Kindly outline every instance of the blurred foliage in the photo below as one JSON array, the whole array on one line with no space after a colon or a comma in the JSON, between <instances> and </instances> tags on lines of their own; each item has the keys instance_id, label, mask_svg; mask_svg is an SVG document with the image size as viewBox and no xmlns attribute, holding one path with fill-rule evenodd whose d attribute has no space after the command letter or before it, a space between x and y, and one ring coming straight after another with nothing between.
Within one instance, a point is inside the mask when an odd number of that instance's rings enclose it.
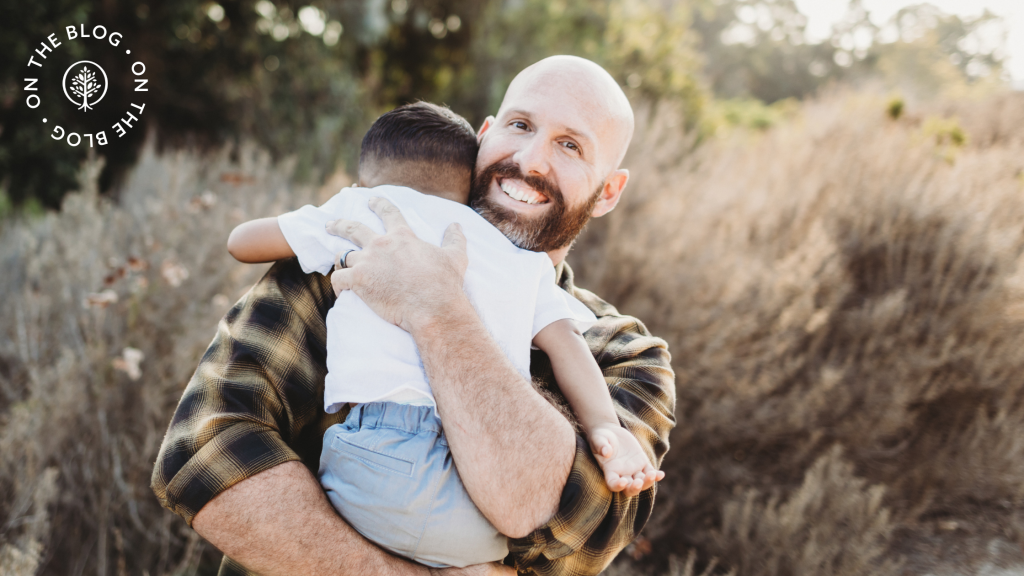
<instances>
[{"instance_id":1,"label":"blurred foliage","mask_svg":"<svg viewBox=\"0 0 1024 576\"><path fill-rule=\"evenodd\" d=\"M946 14L927 4L922 4L899 11L887 25L878 30L877 37L880 41L874 44L868 52L868 59L875 59L874 65L876 75L884 80L887 85L918 96L932 96L942 94L953 98L988 92L1005 86L1006 78L1003 63L1006 57L1004 46L1006 33L1002 19L986 11L981 17L966 19Z\"/></svg>"},{"instance_id":2,"label":"blurred foliage","mask_svg":"<svg viewBox=\"0 0 1024 576\"><path fill-rule=\"evenodd\" d=\"M746 98L718 99L708 106L705 121L705 125L716 127L738 127L761 131L769 129L785 119L793 115L799 108L799 101L793 98L789 98L768 104L760 100L748 97Z\"/></svg>"},{"instance_id":3,"label":"blurred foliage","mask_svg":"<svg viewBox=\"0 0 1024 576\"><path fill-rule=\"evenodd\" d=\"M793 0L705 0L695 5L693 27L700 39L699 49L706 61L705 75L715 95L727 98L755 98L769 103L788 98L804 98L832 81L874 82L915 95L934 96L944 92L956 97L975 88L985 89L1004 84L1003 70L1005 31L999 18L988 12L974 19L949 15L926 3L909 6L901 10L883 26L875 25L859 0L851 0L845 18L834 26L830 37L818 43L809 42L806 34L807 18L799 12Z\"/></svg>"},{"instance_id":4,"label":"blurred foliage","mask_svg":"<svg viewBox=\"0 0 1024 576\"><path fill-rule=\"evenodd\" d=\"M53 98L43 99L39 108L30 114L22 91L25 75L41 76L41 84L59 86L63 68L47 66L27 75L25 67L32 53L48 35L62 30L65 25L86 20L90 11L87 3L80 0L57 0L50 2L0 2L0 20L4 29L0 36L0 80L0 188L5 188L10 199L18 205L30 197L49 199L51 203L77 184L78 163L85 151L58 145L46 137L48 131L39 128L37 117L57 117L66 107L67 102L60 102ZM81 45L68 43L64 48L76 57L81 55Z\"/></svg>"},{"instance_id":5,"label":"blurred foliage","mask_svg":"<svg viewBox=\"0 0 1024 576\"><path fill-rule=\"evenodd\" d=\"M706 0L696 5L694 12L694 27L700 39L700 50L706 60L705 75L716 95L726 98L755 98L769 103L789 97L801 98L814 92L836 69L824 63L832 62L833 47L827 44L808 44L805 39L806 17L799 12L793 0Z\"/></svg>"},{"instance_id":6,"label":"blurred foliage","mask_svg":"<svg viewBox=\"0 0 1024 576\"><path fill-rule=\"evenodd\" d=\"M349 127L362 119L358 84L346 61L351 60L352 47L340 43L328 47L321 37L303 33L288 9L282 10L275 21L284 22L285 38L257 32L262 19L253 2L226 2L222 5L189 0L171 3L91 2L69 0L61 2L3 4L0 20L18 23L18 28L4 34L0 46L8 57L0 65L0 82L4 95L0 117L0 178L15 204L34 197L54 208L66 190L74 187L78 164L87 154L87 146L71 147L48 139L37 127L38 115L68 118L67 103L55 98L45 99L40 110L30 111L24 101L21 78L33 49L51 32L64 41L64 25L77 23L100 24L122 33L135 58L146 64L149 87L141 125L96 151L108 159L101 185L106 190L115 185L118 175L133 162L149 128L157 128L162 144L212 144L237 135L253 136L276 153L298 153L301 171L333 163L333 153L353 131ZM109 52L104 43L66 42L54 55L65 49L102 63ZM43 67L41 84L58 94L63 63ZM106 106L116 114L128 108L127 102Z\"/></svg>"},{"instance_id":7,"label":"blurred foliage","mask_svg":"<svg viewBox=\"0 0 1024 576\"><path fill-rule=\"evenodd\" d=\"M959 120L955 118L930 117L926 119L922 128L926 136L933 137L937 146L948 145L956 147L961 147L967 144L967 136L960 124Z\"/></svg>"},{"instance_id":8,"label":"blurred foliage","mask_svg":"<svg viewBox=\"0 0 1024 576\"><path fill-rule=\"evenodd\" d=\"M291 0L196 0L149 4L119 0L49 0L0 4L0 21L18 23L0 35L0 92L0 184L17 207L31 197L56 208L65 191L74 187L76 170L89 149L53 142L39 124L40 116L68 117L68 103L49 97L37 111L27 109L23 89L24 64L49 33L64 39L64 26L75 23L102 24L120 32L147 69L150 82L141 127L95 151L107 159L100 189L116 191L119 175L133 162L148 130L155 129L161 146L214 145L226 140L253 138L276 157L295 155L297 178L317 180L342 164L352 171L362 133L376 115L400 104L421 99L449 104L476 125L496 110L509 82L523 67L551 54L576 54L604 64L637 103L668 100L683 113L682 129L697 129L698 138L725 124L763 129L778 122L785 107L765 106L791 98L802 99L832 82L878 82L907 96L944 94L953 97L988 90L1002 82L1003 47L998 41L1000 20L989 13L972 20L948 15L925 3L903 9L884 27L874 24L858 0L851 0L846 18L834 27L831 37L816 43L807 40L807 20L792 0ZM109 55L100 42L66 42L43 71L40 84L56 89L66 60L88 57L102 63ZM128 108L131 87L121 87L103 103L114 115ZM103 129L117 119L91 114L92 124ZM74 121L88 126L80 112Z\"/></svg>"},{"instance_id":9,"label":"blurred foliage","mask_svg":"<svg viewBox=\"0 0 1024 576\"><path fill-rule=\"evenodd\" d=\"M893 97L888 103L886 107L886 111L889 117L894 120L898 120L902 116L905 109L905 102L903 98L899 97Z\"/></svg>"},{"instance_id":10,"label":"blurred foliage","mask_svg":"<svg viewBox=\"0 0 1024 576\"><path fill-rule=\"evenodd\" d=\"M363 2L364 11L355 23L368 30L367 22L390 22L390 28L367 40L377 42L361 48L360 73L365 87L374 94L374 104L383 109L420 98L448 104L477 126L490 114L496 112L509 82L521 69L552 54L574 54L600 62L636 98L656 99L668 98L681 102L693 119L698 118L706 97L696 76L700 66L690 28L690 11L686 2L671 3L668 7L653 0L636 1L614 0L527 0L482 2L462 0L443 2L395 0L388 3Z\"/></svg>"},{"instance_id":11,"label":"blurred foliage","mask_svg":"<svg viewBox=\"0 0 1024 576\"><path fill-rule=\"evenodd\" d=\"M16 205L34 197L56 208L65 191L72 188L78 164L88 153L85 145L74 148L50 140L38 126L39 116L67 116L66 103L51 97L39 110L28 110L22 90L23 65L50 32L64 39L63 26L75 23L100 24L120 32L147 69L150 85L142 127L96 151L107 158L101 189L116 188L118 177L134 160L148 129L156 128L161 146L189 144L211 145L233 138L254 138L276 156L295 154L298 178L315 178L356 157L362 133L376 115L399 104L421 99L447 103L476 124L495 111L509 81L524 67L550 54L576 54L602 63L638 99L670 98L681 103L691 124L699 117L705 101L691 28L689 4L618 0L392 0L271 2L250 0L214 2L194 0L146 4L113 0L98 2L60 0L41 3L5 3L0 10L0 20L20 24L0 37L0 46L8 56L0 66L0 182ZM77 57L102 58L103 47L97 44L65 42ZM56 87L65 65L47 66L41 84ZM130 101L115 100L110 108L120 114Z\"/></svg>"}]
</instances>

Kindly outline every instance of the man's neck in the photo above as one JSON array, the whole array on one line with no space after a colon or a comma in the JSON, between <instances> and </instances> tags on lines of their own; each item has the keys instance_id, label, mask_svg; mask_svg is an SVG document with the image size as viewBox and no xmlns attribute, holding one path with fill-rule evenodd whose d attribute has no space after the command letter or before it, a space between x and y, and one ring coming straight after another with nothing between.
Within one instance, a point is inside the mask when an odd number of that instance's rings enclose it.
<instances>
[{"instance_id":1,"label":"man's neck","mask_svg":"<svg viewBox=\"0 0 1024 576\"><path fill-rule=\"evenodd\" d=\"M567 255L571 248L571 244L565 247L550 251L546 252L551 260L553 265L557 266L562 263Z\"/></svg>"}]
</instances>

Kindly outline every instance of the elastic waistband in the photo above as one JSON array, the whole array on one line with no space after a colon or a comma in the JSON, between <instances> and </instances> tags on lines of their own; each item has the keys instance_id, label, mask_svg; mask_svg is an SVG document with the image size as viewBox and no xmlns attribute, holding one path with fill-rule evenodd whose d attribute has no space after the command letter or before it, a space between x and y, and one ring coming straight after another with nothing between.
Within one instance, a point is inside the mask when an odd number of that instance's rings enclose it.
<instances>
[{"instance_id":1,"label":"elastic waistband","mask_svg":"<svg viewBox=\"0 0 1024 576\"><path fill-rule=\"evenodd\" d=\"M353 406L346 419L346 423L361 427L392 428L414 433L425 431L430 431L439 434L443 431L434 406L422 406L402 404L391 402L370 402Z\"/></svg>"}]
</instances>

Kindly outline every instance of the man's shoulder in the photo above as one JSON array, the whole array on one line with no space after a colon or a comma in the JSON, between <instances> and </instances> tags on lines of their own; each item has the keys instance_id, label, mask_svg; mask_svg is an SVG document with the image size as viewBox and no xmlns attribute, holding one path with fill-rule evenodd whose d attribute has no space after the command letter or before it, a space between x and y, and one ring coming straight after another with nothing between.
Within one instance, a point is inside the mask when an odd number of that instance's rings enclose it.
<instances>
[{"instance_id":1,"label":"man's shoulder","mask_svg":"<svg viewBox=\"0 0 1024 576\"><path fill-rule=\"evenodd\" d=\"M622 315L615 307L590 291L576 286L574 272L567 262L564 261L555 266L555 276L557 284L584 304L597 316L599 320L604 319L611 321L622 319L626 321L639 321L634 318Z\"/></svg>"},{"instance_id":2,"label":"man's shoulder","mask_svg":"<svg viewBox=\"0 0 1024 576\"><path fill-rule=\"evenodd\" d=\"M276 261L253 287L254 290L260 286L275 290L293 292L309 292L317 296L323 296L325 292L331 293L331 284L329 276L314 274L307 274L303 271L297 257L292 257Z\"/></svg>"},{"instance_id":3,"label":"man's shoulder","mask_svg":"<svg viewBox=\"0 0 1024 576\"><path fill-rule=\"evenodd\" d=\"M285 316L308 323L323 325L326 314L336 299L329 276L304 273L297 258L293 257L276 262L236 305L233 312L246 310L259 311L264 315Z\"/></svg>"},{"instance_id":4,"label":"man's shoulder","mask_svg":"<svg viewBox=\"0 0 1024 576\"><path fill-rule=\"evenodd\" d=\"M602 350L606 354L617 356L640 356L649 355L657 349L657 356L664 356L664 363L668 364L667 344L664 340L653 335L641 320L635 317L620 313L615 307L590 291L576 286L573 273L567 264L562 263L556 269L560 285L592 311L597 318L597 322L584 334L592 351Z\"/></svg>"},{"instance_id":5,"label":"man's shoulder","mask_svg":"<svg viewBox=\"0 0 1024 576\"><path fill-rule=\"evenodd\" d=\"M622 319L637 320L634 318L623 315L612 305L590 291L573 285L567 291L588 307L599 319L606 318L610 320L621 318Z\"/></svg>"}]
</instances>

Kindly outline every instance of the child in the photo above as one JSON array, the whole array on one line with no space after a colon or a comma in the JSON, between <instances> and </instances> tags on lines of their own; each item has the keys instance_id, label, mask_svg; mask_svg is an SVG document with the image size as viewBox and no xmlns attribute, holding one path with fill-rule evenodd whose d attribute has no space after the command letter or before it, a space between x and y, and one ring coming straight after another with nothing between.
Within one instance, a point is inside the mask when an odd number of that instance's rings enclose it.
<instances>
[{"instance_id":1,"label":"child","mask_svg":"<svg viewBox=\"0 0 1024 576\"><path fill-rule=\"evenodd\" d=\"M468 267L463 285L482 321L522 376L529 379L530 343L549 355L559 387L573 408L613 492L651 481L659 476L635 438L619 424L604 378L581 334L597 320L588 308L557 286L549 256L517 248L495 228L466 205L478 144L470 124L446 108L422 102L398 108L380 117L364 137L359 166L359 187L344 189L320 207L307 206L282 216L243 223L232 232L227 247L242 262L266 262L297 255L304 272L330 273L337 254L356 245L325 232L325 223L341 218L360 221L381 234L384 226L369 206L377 196L392 201L420 239L439 245L446 227L459 221L467 240ZM506 540L475 507L458 477L415 343L408 333L380 318L350 290L341 293L327 316L328 344L325 408L331 414L353 403L345 422L326 432L318 476L332 503L346 521L367 538L396 553L432 567L463 566L501 560L507 555Z\"/></svg>"}]
</instances>

